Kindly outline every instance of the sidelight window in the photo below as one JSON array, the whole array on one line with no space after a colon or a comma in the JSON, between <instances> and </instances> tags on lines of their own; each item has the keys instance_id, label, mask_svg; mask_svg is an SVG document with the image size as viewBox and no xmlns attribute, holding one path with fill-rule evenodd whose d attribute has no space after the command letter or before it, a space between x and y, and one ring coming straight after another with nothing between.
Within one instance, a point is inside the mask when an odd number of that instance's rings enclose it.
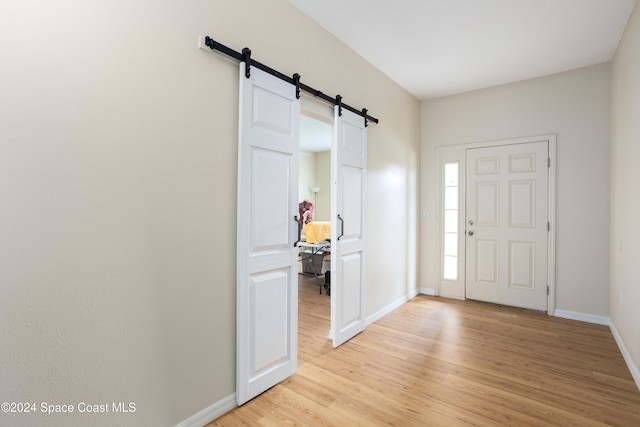
<instances>
[{"instance_id":1,"label":"sidelight window","mask_svg":"<svg viewBox=\"0 0 640 427\"><path fill-rule=\"evenodd\" d=\"M443 279L457 281L459 276L459 247L458 243L459 239L459 192L460 188L459 183L459 162L449 162L444 164L444 185L443 192L444 198L443 202L444 210L443 215L444 219L443 254Z\"/></svg>"}]
</instances>

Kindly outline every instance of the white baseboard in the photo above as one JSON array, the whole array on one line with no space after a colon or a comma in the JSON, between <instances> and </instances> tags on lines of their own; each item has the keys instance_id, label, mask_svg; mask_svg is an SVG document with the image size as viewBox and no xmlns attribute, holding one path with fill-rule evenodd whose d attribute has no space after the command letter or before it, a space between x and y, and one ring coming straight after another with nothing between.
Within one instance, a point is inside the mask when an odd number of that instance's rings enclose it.
<instances>
[{"instance_id":1,"label":"white baseboard","mask_svg":"<svg viewBox=\"0 0 640 427\"><path fill-rule=\"evenodd\" d=\"M400 298L388 305L379 310L375 313L371 315L366 318L365 323L367 326L371 324L380 319L389 313L402 305L412 298L408 295Z\"/></svg>"},{"instance_id":2,"label":"white baseboard","mask_svg":"<svg viewBox=\"0 0 640 427\"><path fill-rule=\"evenodd\" d=\"M640 370L634 361L632 357L612 321L609 326L616 342L630 371L638 389L640 390Z\"/></svg>"},{"instance_id":3,"label":"white baseboard","mask_svg":"<svg viewBox=\"0 0 640 427\"><path fill-rule=\"evenodd\" d=\"M595 315L563 310L556 309L554 313L555 316L558 317L586 322L596 324L608 326L610 325L610 320L608 317Z\"/></svg>"},{"instance_id":4,"label":"white baseboard","mask_svg":"<svg viewBox=\"0 0 640 427\"><path fill-rule=\"evenodd\" d=\"M427 288L420 288L420 294L422 294L431 296L435 296L435 289Z\"/></svg>"},{"instance_id":5,"label":"white baseboard","mask_svg":"<svg viewBox=\"0 0 640 427\"><path fill-rule=\"evenodd\" d=\"M419 293L420 295L420 290L416 288L417 289L412 290L407 296L407 300L410 300L417 296Z\"/></svg>"},{"instance_id":6,"label":"white baseboard","mask_svg":"<svg viewBox=\"0 0 640 427\"><path fill-rule=\"evenodd\" d=\"M202 427L233 409L237 406L236 401L236 394L234 393L217 402L176 425L176 427Z\"/></svg>"}]
</instances>

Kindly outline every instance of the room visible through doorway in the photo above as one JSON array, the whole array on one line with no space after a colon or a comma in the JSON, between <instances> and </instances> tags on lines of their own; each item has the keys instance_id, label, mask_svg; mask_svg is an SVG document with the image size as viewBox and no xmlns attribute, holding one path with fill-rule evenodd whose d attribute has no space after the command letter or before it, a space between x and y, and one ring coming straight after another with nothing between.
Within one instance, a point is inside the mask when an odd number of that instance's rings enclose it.
<instances>
[{"instance_id":1,"label":"room visible through doorway","mask_svg":"<svg viewBox=\"0 0 640 427\"><path fill-rule=\"evenodd\" d=\"M315 105L318 112L303 108L300 124L300 157L299 204L302 221L299 263L298 297L299 319L298 352L301 362L318 356L331 348L329 337L331 322L330 275L331 261L331 193L332 189L331 176L331 145L333 130L332 110L320 105Z\"/></svg>"}]
</instances>

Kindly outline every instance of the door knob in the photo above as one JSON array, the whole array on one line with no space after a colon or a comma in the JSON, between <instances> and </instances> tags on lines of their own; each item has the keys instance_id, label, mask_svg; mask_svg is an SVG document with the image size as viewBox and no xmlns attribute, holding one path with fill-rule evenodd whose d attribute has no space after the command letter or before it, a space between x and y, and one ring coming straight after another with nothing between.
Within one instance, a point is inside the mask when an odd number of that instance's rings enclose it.
<instances>
[{"instance_id":1,"label":"door knob","mask_svg":"<svg viewBox=\"0 0 640 427\"><path fill-rule=\"evenodd\" d=\"M470 226L474 225L474 221L473 220L469 220L468 223Z\"/></svg>"},{"instance_id":2,"label":"door knob","mask_svg":"<svg viewBox=\"0 0 640 427\"><path fill-rule=\"evenodd\" d=\"M473 232L472 230L468 232L469 237L470 236L473 236L474 234L474 230Z\"/></svg>"}]
</instances>

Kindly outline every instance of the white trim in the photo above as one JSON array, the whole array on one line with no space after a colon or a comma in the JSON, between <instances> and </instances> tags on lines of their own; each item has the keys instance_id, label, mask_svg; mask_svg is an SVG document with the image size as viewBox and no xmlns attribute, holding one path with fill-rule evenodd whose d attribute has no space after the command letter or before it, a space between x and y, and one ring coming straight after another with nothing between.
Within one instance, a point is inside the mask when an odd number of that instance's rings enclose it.
<instances>
[{"instance_id":1,"label":"white trim","mask_svg":"<svg viewBox=\"0 0 640 427\"><path fill-rule=\"evenodd\" d=\"M436 294L435 289L421 287L419 293L424 295L435 296Z\"/></svg>"},{"instance_id":2,"label":"white trim","mask_svg":"<svg viewBox=\"0 0 640 427\"><path fill-rule=\"evenodd\" d=\"M548 178L548 220L550 224L550 230L548 234L548 268L547 285L549 289L547 300L547 313L551 315L555 315L555 296L556 284L555 280L556 264L556 191L557 184L556 177L557 166L556 147L556 135L547 135L548 141L548 151L550 162Z\"/></svg>"},{"instance_id":3,"label":"white trim","mask_svg":"<svg viewBox=\"0 0 640 427\"><path fill-rule=\"evenodd\" d=\"M409 292L407 296L407 300L411 300L412 299L421 293L421 289L416 288L416 289L413 290Z\"/></svg>"},{"instance_id":4,"label":"white trim","mask_svg":"<svg viewBox=\"0 0 640 427\"><path fill-rule=\"evenodd\" d=\"M176 427L201 427L222 416L236 407L236 394L234 393L217 402L176 425Z\"/></svg>"},{"instance_id":5,"label":"white trim","mask_svg":"<svg viewBox=\"0 0 640 427\"><path fill-rule=\"evenodd\" d=\"M586 322L596 324L608 326L610 325L610 320L608 317L589 314L557 309L553 315L557 317Z\"/></svg>"},{"instance_id":6,"label":"white trim","mask_svg":"<svg viewBox=\"0 0 640 427\"><path fill-rule=\"evenodd\" d=\"M401 306L411 299L417 294L417 289L391 303L379 310L375 313L367 317L365 321L366 326L367 326L379 320L397 308Z\"/></svg>"},{"instance_id":7,"label":"white trim","mask_svg":"<svg viewBox=\"0 0 640 427\"><path fill-rule=\"evenodd\" d=\"M515 138L490 141L485 141L470 143L466 143L454 145L440 146L436 147L436 150L443 152L465 150L473 148L481 148L506 145L512 145L519 144L542 141L556 141L556 134L544 134L542 135L537 135L526 137L521 137Z\"/></svg>"},{"instance_id":8,"label":"white trim","mask_svg":"<svg viewBox=\"0 0 640 427\"><path fill-rule=\"evenodd\" d=\"M613 322L609 322L609 326L616 342L630 371L633 378L639 390L640 390L640 370L634 361L631 355L626 347Z\"/></svg>"}]
</instances>

